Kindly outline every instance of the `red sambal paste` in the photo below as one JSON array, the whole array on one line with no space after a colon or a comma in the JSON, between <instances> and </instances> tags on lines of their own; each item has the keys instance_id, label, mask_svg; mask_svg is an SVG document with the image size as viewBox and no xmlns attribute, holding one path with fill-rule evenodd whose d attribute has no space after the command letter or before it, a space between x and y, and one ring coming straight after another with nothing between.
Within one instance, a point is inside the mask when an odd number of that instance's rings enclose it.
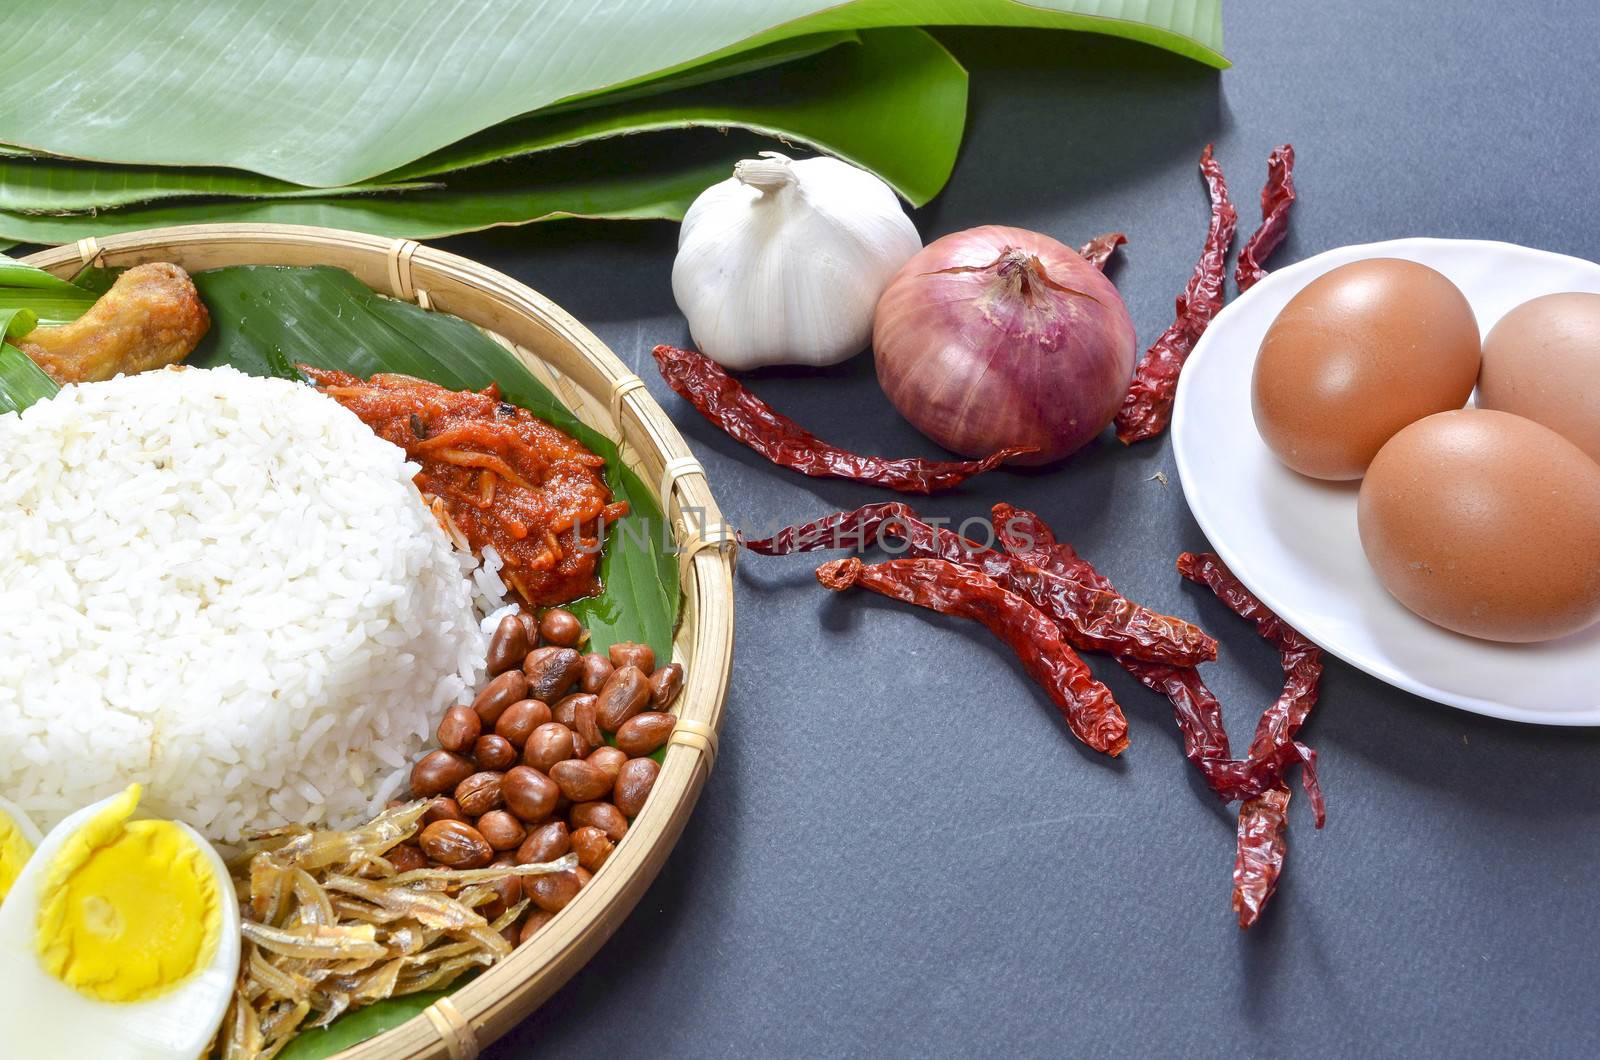
<instances>
[{"instance_id":1,"label":"red sambal paste","mask_svg":"<svg viewBox=\"0 0 1600 1060\"><path fill-rule=\"evenodd\" d=\"M357 415L375 434L398 446L422 468L413 479L445 529L465 539L475 555L492 545L503 561L502 578L528 605L539 606L563 603L599 592L597 569L604 528L627 513L627 502L614 502L601 474L605 461L559 429L502 400L495 384L480 392L458 391L403 375L380 374L365 382L350 374L302 366L297 367L326 394Z\"/></svg>"}]
</instances>

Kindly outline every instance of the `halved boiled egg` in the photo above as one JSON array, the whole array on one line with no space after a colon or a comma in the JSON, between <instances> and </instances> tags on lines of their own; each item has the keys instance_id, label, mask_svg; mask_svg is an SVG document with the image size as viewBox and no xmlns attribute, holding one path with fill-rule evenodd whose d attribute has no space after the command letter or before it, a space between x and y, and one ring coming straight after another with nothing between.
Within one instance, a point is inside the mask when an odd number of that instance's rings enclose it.
<instances>
[{"instance_id":1,"label":"halved boiled egg","mask_svg":"<svg viewBox=\"0 0 1600 1060\"><path fill-rule=\"evenodd\" d=\"M4 798L0 798L0 904L4 903L5 898L41 840L40 832L22 811Z\"/></svg>"},{"instance_id":2,"label":"halved boiled egg","mask_svg":"<svg viewBox=\"0 0 1600 1060\"><path fill-rule=\"evenodd\" d=\"M15 881L0 913L0 1019L7 1055L145 1060L174 1057L192 1060L204 1051L222 1020L234 990L240 955L239 909L231 878L220 856L198 833L178 822L134 819L141 788L136 786L73 814L43 838Z\"/></svg>"}]
</instances>

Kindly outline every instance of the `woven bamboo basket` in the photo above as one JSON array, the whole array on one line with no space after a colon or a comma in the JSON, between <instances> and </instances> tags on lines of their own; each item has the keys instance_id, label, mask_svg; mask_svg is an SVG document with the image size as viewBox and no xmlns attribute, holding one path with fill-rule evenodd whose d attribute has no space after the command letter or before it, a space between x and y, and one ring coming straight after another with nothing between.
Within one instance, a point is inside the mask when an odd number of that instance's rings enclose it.
<instances>
[{"instance_id":1,"label":"woven bamboo basket","mask_svg":"<svg viewBox=\"0 0 1600 1060\"><path fill-rule=\"evenodd\" d=\"M329 265L346 269L375 291L466 319L515 352L585 423L621 441L623 460L653 485L677 539L684 604L672 656L686 668L686 682L673 711L679 716L659 777L641 814L589 885L533 939L504 961L405 1024L337 1055L348 1060L469 1059L532 1012L588 960L639 901L680 835L716 757L717 736L732 665L734 539L712 496L702 468L640 378L628 370L597 338L552 302L520 283L467 259L405 241L317 227L259 224L186 225L129 233L43 251L24 260L65 277L87 263L124 266L168 260L193 271L229 265Z\"/></svg>"}]
</instances>

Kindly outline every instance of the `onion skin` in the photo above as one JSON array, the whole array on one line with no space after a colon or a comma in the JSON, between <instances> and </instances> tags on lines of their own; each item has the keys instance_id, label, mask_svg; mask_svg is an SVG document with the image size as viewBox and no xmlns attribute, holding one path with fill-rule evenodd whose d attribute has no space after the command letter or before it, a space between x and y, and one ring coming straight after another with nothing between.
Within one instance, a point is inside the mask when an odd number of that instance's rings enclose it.
<instances>
[{"instance_id":1,"label":"onion skin","mask_svg":"<svg viewBox=\"0 0 1600 1060\"><path fill-rule=\"evenodd\" d=\"M893 279L875 309L873 339L879 384L902 415L931 439L954 452L977 457L1007 446L1033 446L1038 452L1013 459L1016 464L1038 465L1061 459L1085 445L1111 422L1126 392L1135 362L1135 331L1117 288L1075 250L1038 232L1000 226L982 226L942 237L913 256Z\"/></svg>"}]
</instances>

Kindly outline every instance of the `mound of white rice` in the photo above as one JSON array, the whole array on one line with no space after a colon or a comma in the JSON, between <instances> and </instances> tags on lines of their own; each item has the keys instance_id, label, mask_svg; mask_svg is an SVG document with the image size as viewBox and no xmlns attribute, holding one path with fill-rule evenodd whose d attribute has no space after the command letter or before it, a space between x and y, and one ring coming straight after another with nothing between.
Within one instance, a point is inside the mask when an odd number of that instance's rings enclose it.
<instances>
[{"instance_id":1,"label":"mound of white rice","mask_svg":"<svg viewBox=\"0 0 1600 1060\"><path fill-rule=\"evenodd\" d=\"M490 609L499 605L500 579L451 547L411 482L416 467L338 404L302 385L220 369L168 371L74 387L21 413L0 415L0 792L44 826L137 780L147 785L146 808L190 823L215 841L235 842L248 830L297 821L351 825L400 788L409 763L446 707L469 696L483 672Z\"/></svg>"}]
</instances>

